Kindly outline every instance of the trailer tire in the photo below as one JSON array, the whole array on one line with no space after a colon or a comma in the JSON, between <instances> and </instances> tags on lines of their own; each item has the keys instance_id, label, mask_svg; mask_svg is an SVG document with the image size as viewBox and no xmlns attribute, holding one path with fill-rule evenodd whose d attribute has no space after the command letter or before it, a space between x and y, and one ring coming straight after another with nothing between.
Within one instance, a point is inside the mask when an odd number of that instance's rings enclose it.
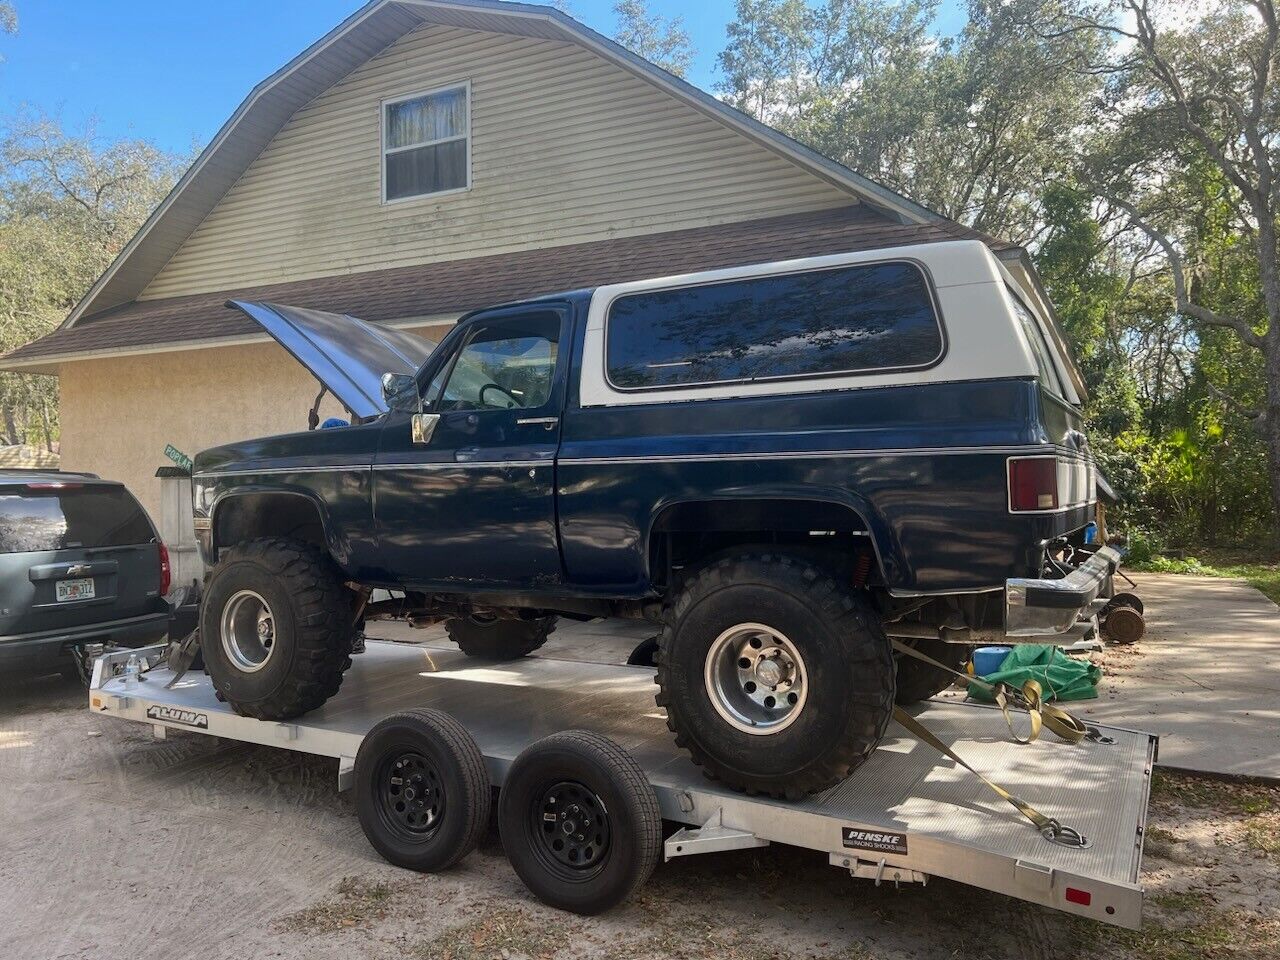
<instances>
[{"instance_id":1,"label":"trailer tire","mask_svg":"<svg viewBox=\"0 0 1280 960\"><path fill-rule=\"evenodd\" d=\"M664 708L675 739L709 775L743 791L793 799L833 786L869 757L886 731L894 706L895 668L891 645L875 613L861 594L806 558L773 552L747 552L719 558L691 575L664 612L657 663L658 705Z\"/></svg>"},{"instance_id":2,"label":"trailer tire","mask_svg":"<svg viewBox=\"0 0 1280 960\"><path fill-rule=\"evenodd\" d=\"M489 826L492 796L483 756L471 735L448 714L429 708L398 713L379 722L363 739L355 761L354 791L357 816L367 839L382 857L394 865L421 872L437 872L453 866L478 845Z\"/></svg>"},{"instance_id":3,"label":"trailer tire","mask_svg":"<svg viewBox=\"0 0 1280 960\"><path fill-rule=\"evenodd\" d=\"M354 632L352 599L340 573L327 554L311 544L280 538L247 541L226 549L208 579L200 613L201 653L215 689L240 715L267 720L290 719L317 708L337 693L348 666ZM255 648L253 620L257 618L259 642ZM263 631L264 610L268 627Z\"/></svg>"},{"instance_id":4,"label":"trailer tire","mask_svg":"<svg viewBox=\"0 0 1280 960\"><path fill-rule=\"evenodd\" d=\"M584 915L598 914L629 899L647 881L658 861L662 843L661 818L657 798L642 769L630 754L612 740L589 731L567 731L543 738L527 747L513 762L499 795L499 829L504 849L518 876L539 899L553 907Z\"/></svg>"},{"instance_id":5,"label":"trailer tire","mask_svg":"<svg viewBox=\"0 0 1280 960\"><path fill-rule=\"evenodd\" d=\"M897 669L895 702L899 705L907 706L930 698L945 690L955 682L956 676L906 654L896 655ZM974 648L967 644L954 644L939 640L916 639L901 641L922 653L957 671L962 671Z\"/></svg>"},{"instance_id":6,"label":"trailer tire","mask_svg":"<svg viewBox=\"0 0 1280 960\"><path fill-rule=\"evenodd\" d=\"M478 620L473 617L445 620L445 627L449 637L466 656L489 660L502 661L522 658L544 645L558 622L554 615L531 620L516 620L506 619Z\"/></svg>"}]
</instances>

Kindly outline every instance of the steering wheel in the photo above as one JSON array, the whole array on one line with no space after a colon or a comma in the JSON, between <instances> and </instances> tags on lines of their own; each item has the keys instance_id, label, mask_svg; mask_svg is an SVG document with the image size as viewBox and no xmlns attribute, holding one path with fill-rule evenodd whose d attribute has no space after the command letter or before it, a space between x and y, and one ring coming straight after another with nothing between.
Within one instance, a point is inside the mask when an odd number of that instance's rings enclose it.
<instances>
[{"instance_id":1,"label":"steering wheel","mask_svg":"<svg viewBox=\"0 0 1280 960\"><path fill-rule=\"evenodd\" d=\"M514 407L518 407L522 405L519 399L507 389L496 383L491 382L484 385L479 392L478 399L482 407L487 405L484 398L487 391L491 389L497 390L506 395L512 402Z\"/></svg>"}]
</instances>

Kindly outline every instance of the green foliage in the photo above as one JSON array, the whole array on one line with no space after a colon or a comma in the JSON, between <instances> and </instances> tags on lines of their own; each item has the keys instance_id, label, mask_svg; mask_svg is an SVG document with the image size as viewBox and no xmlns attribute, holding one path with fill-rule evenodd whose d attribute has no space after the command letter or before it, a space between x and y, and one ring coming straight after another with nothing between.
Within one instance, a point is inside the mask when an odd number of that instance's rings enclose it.
<instances>
[{"instance_id":1,"label":"green foliage","mask_svg":"<svg viewBox=\"0 0 1280 960\"><path fill-rule=\"evenodd\" d=\"M612 8L620 23L614 39L640 56L678 77L684 77L692 63L694 54L691 40L683 25L683 17L668 19L651 12L645 0L618 0Z\"/></svg>"},{"instance_id":2,"label":"green foliage","mask_svg":"<svg viewBox=\"0 0 1280 960\"><path fill-rule=\"evenodd\" d=\"M51 120L22 118L9 123L0 142L0 354L51 331L99 276L170 188L185 162L138 141L101 143L92 136L70 136ZM34 374L0 373L0 443L35 443L53 449L58 436L56 378Z\"/></svg>"},{"instance_id":3,"label":"green foliage","mask_svg":"<svg viewBox=\"0 0 1280 960\"><path fill-rule=\"evenodd\" d=\"M1259 410L1280 403L1280 383L1268 384L1263 352L1239 333L1268 329L1266 257L1256 242L1258 214L1245 199L1256 157L1280 152L1280 92L1269 88L1280 71L1270 3L1218 0L1194 12L1169 0L968 0L966 26L955 36L939 35L937 0L740 0L719 62L727 101L954 220L1029 246L1090 393L1085 409L1095 455L1123 502L1108 518L1124 531L1158 530L1164 544L1258 543L1276 534L1272 489L1280 490L1277 463L1269 463ZM1153 10L1151 50L1130 23ZM1185 289L1180 302L1172 268L1180 255ZM1250 112L1255 87L1264 93ZM1139 229L1135 211L1151 220ZM1262 139L1248 139L1252 122ZM1280 310L1279 276L1273 310Z\"/></svg>"}]
</instances>

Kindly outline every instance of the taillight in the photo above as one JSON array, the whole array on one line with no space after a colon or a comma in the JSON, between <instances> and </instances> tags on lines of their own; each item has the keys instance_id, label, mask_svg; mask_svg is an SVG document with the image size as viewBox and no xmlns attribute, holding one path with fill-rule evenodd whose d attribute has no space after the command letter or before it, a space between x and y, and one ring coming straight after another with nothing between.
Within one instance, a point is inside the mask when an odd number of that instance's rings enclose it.
<instances>
[{"instance_id":1,"label":"taillight","mask_svg":"<svg viewBox=\"0 0 1280 960\"><path fill-rule=\"evenodd\" d=\"M160 572L160 595L165 596L169 593L171 582L171 569L169 553L167 547L163 541L157 541Z\"/></svg>"},{"instance_id":2,"label":"taillight","mask_svg":"<svg viewBox=\"0 0 1280 960\"><path fill-rule=\"evenodd\" d=\"M1011 458L1008 463L1009 505L1012 512L1055 510L1059 507L1058 464L1056 456Z\"/></svg>"}]
</instances>

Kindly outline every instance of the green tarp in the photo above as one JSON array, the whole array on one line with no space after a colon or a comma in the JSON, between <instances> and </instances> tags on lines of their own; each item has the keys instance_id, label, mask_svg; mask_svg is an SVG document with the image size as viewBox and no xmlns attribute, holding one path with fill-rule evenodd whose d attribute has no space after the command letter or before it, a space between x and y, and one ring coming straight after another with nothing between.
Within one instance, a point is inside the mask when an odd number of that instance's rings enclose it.
<instances>
[{"instance_id":1,"label":"green tarp","mask_svg":"<svg viewBox=\"0 0 1280 960\"><path fill-rule=\"evenodd\" d=\"M1058 646L1026 644L1014 646L996 671L983 677L989 683L1002 682L1019 690L1028 679L1034 679L1041 684L1044 701L1058 700L1063 701L1097 698L1097 684L1101 677L1101 669L1089 661L1070 658ZM971 682L968 695L976 700L991 702L993 698L987 690Z\"/></svg>"}]
</instances>

